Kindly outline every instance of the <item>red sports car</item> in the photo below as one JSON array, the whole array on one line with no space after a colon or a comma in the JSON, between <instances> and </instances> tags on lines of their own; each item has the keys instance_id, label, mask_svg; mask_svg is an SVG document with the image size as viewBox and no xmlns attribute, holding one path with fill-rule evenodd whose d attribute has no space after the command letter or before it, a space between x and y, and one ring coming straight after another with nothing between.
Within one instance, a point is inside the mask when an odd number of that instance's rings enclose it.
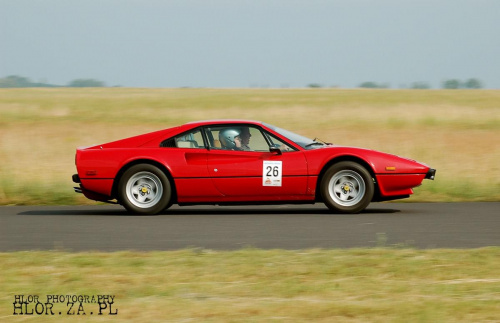
<instances>
[{"instance_id":1,"label":"red sports car","mask_svg":"<svg viewBox=\"0 0 500 323\"><path fill-rule=\"evenodd\" d=\"M317 140L312 140L294 133L262 122L239 120L212 120L188 123L184 125L91 147L77 149L75 159L78 174L73 175L73 181L81 185L74 190L93 200L111 202L115 199L130 212L138 214L158 214L174 203L179 205L202 204L279 204L324 202L333 212L356 213L366 208L371 201L381 201L405 198L413 193L412 188L420 185L423 179L434 179L436 170L416 161L372 150L338 146Z\"/></svg>"}]
</instances>

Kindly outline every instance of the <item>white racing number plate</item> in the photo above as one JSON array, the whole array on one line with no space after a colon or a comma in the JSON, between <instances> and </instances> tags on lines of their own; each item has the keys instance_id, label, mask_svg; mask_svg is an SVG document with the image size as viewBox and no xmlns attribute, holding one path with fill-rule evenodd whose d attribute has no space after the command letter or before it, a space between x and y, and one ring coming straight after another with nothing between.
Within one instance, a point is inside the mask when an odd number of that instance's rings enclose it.
<instances>
[{"instance_id":1,"label":"white racing number plate","mask_svg":"<svg viewBox=\"0 0 500 323\"><path fill-rule=\"evenodd\" d=\"M282 185L282 161L263 161L263 186L277 186L281 187Z\"/></svg>"}]
</instances>

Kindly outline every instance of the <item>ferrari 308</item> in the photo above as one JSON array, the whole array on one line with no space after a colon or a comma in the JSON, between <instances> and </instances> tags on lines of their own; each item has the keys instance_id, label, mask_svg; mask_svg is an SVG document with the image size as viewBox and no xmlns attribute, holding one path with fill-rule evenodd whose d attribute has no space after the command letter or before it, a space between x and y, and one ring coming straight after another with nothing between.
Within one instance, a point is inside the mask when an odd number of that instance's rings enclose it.
<instances>
[{"instance_id":1,"label":"ferrari 308","mask_svg":"<svg viewBox=\"0 0 500 323\"><path fill-rule=\"evenodd\" d=\"M133 214L158 214L173 204L183 205L204 204L228 205L233 204L257 204L324 203L334 212L345 213L359 213L373 201L384 201L409 197L413 192L412 188L420 185L424 179L434 179L436 170L413 160L373 150L341 146L310 139L286 130L262 122L242 120L209 120L189 123L179 126L95 146L77 149L75 161L78 174L73 175L73 181L80 185L74 189L91 200L119 203Z\"/></svg>"}]
</instances>

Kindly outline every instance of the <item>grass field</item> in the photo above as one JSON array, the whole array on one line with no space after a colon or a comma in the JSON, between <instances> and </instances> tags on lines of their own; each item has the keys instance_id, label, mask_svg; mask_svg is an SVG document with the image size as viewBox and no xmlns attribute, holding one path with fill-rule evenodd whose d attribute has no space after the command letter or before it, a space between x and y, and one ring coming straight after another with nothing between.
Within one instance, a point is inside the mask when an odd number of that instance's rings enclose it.
<instances>
[{"instance_id":1,"label":"grass field","mask_svg":"<svg viewBox=\"0 0 500 323\"><path fill-rule=\"evenodd\" d=\"M65 307L54 306L64 313L56 319L106 322L118 319L127 321L212 322L310 321L331 322L499 322L500 278L498 271L499 247L468 250L416 250L390 248L339 250L303 250L297 251L244 249L228 252L197 249L164 252L70 253L61 251L0 253L0 321L52 321L56 317L34 316L12 316L14 295L85 295L114 294L118 316L90 316L78 317L65 315ZM310 89L114 89L0 89L0 204L58 204L93 203L72 192L71 174L75 173L74 154L76 147L102 143L195 120L222 118L245 118L265 121L310 137L316 137L338 144L372 148L416 159L438 169L436 181L425 181L409 201L499 201L500 194L500 90L368 90Z\"/></svg>"},{"instance_id":2,"label":"grass field","mask_svg":"<svg viewBox=\"0 0 500 323\"><path fill-rule=\"evenodd\" d=\"M229 252L217 252L197 249L166 252L75 253L55 252L24 252L0 254L0 321L23 321L29 318L44 321L52 321L56 318L72 321L78 318L96 322L119 320L149 322L155 321L170 322L359 322L497 322L500 318L500 276L498 272L499 247L470 250L424 250L376 248L368 250L309 250L295 251L246 249ZM118 310L117 315L91 316L89 311L97 312L96 304L84 304L85 317L67 316L67 304L54 304L55 316L13 316L14 295L37 295L45 301L47 295L115 295L114 308ZM62 317L56 314L62 310Z\"/></svg>"},{"instance_id":3,"label":"grass field","mask_svg":"<svg viewBox=\"0 0 500 323\"><path fill-rule=\"evenodd\" d=\"M500 201L500 90L354 90L332 89L148 89L100 88L96 89L0 89L0 204L57 204L90 203L72 192L71 174L75 173L74 154L76 147L102 143L195 120L222 118L243 118L265 121L310 137L317 137L336 144L370 148L401 155L427 163L438 170L436 182L426 181L409 201Z\"/></svg>"}]
</instances>

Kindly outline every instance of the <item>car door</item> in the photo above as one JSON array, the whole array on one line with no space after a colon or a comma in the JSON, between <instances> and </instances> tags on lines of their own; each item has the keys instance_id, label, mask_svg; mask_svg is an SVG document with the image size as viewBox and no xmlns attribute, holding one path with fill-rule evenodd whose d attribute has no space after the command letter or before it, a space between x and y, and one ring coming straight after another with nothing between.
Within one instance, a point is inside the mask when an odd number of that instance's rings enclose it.
<instances>
[{"instance_id":1,"label":"car door","mask_svg":"<svg viewBox=\"0 0 500 323\"><path fill-rule=\"evenodd\" d=\"M230 201L250 201L299 200L306 194L307 184L307 165L305 157L301 151L287 146L288 149L270 151L270 145L285 146L283 142L275 143L271 141L269 135L256 125L218 125L205 128L210 144L207 159L208 172L213 181L215 187ZM238 147L231 147L231 142L226 141L233 139L232 135L244 132L246 127L251 139L244 148ZM229 138L225 138L224 134L229 134Z\"/></svg>"},{"instance_id":2,"label":"car door","mask_svg":"<svg viewBox=\"0 0 500 323\"><path fill-rule=\"evenodd\" d=\"M174 176L175 185L177 196L178 203L209 202L222 196L219 190L216 189L213 182L208 174L207 167L207 146L201 128L196 128L175 136L164 141L161 146L169 149L164 152L165 162Z\"/></svg>"}]
</instances>

